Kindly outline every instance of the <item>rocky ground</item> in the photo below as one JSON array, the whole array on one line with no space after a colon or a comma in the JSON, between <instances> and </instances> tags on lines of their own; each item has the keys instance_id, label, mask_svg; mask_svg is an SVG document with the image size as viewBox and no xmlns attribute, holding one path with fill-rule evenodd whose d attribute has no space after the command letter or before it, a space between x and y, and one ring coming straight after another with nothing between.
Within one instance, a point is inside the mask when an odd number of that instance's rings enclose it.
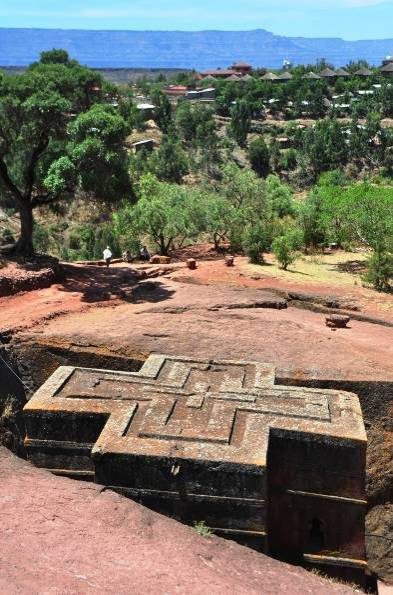
<instances>
[{"instance_id":1,"label":"rocky ground","mask_svg":"<svg viewBox=\"0 0 393 595\"><path fill-rule=\"evenodd\" d=\"M328 581L303 570L274 560L235 543L214 537L202 537L194 530L151 511L98 485L64 479L33 467L0 447L0 592L9 594L80 594L117 593L115 595L176 593L211 594L274 594L278 593L331 595L335 594L348 595L354 592L352 588Z\"/></svg>"},{"instance_id":2,"label":"rocky ground","mask_svg":"<svg viewBox=\"0 0 393 595\"><path fill-rule=\"evenodd\" d=\"M35 257L34 260L16 259L6 261L0 257L0 297L14 295L19 292L28 291L50 287L60 276L60 268L56 259L48 257L43 257L39 258Z\"/></svg>"},{"instance_id":3,"label":"rocky ground","mask_svg":"<svg viewBox=\"0 0 393 595\"><path fill-rule=\"evenodd\" d=\"M152 351L193 356L251 359L276 363L277 382L345 389L359 394L369 437L368 473L368 494L371 510L367 522L369 564L383 577L393 582L391 539L393 488L392 412L393 408L393 296L379 294L349 279L348 284L304 277L273 275L269 267L250 267L243 258L237 259L234 269L225 267L223 259L206 249L197 271L188 271L183 261L164 267L114 265L109 271L101 267L67 265L65 281L44 289L1 299L0 333L7 349L16 359L25 383L32 389L39 385L61 364L68 364L136 370ZM347 329L332 330L325 325L326 312L349 312L352 319ZM179 257L198 256L195 250Z\"/></svg>"}]
</instances>

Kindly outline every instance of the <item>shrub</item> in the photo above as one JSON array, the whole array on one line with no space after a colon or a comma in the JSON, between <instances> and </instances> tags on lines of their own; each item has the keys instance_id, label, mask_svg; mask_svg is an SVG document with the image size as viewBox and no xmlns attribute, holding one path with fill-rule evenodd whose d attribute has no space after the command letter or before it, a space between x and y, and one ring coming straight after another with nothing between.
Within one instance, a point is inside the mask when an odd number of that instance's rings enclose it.
<instances>
[{"instance_id":1,"label":"shrub","mask_svg":"<svg viewBox=\"0 0 393 595\"><path fill-rule=\"evenodd\" d=\"M393 254L386 252L376 251L373 254L368 261L368 269L363 278L367 283L371 283L374 287L376 289L380 291L388 291L392 288L391 282L393 279Z\"/></svg>"},{"instance_id":2,"label":"shrub","mask_svg":"<svg viewBox=\"0 0 393 595\"><path fill-rule=\"evenodd\" d=\"M261 177L265 178L269 174L270 166L270 157L269 150L263 138L259 137L251 142L249 148L249 158L252 169Z\"/></svg>"},{"instance_id":3,"label":"shrub","mask_svg":"<svg viewBox=\"0 0 393 595\"><path fill-rule=\"evenodd\" d=\"M296 253L294 249L294 243L292 237L288 234L289 235L280 236L275 239L272 244L272 248L275 256L280 263L283 270L286 270L288 266L294 262L297 257Z\"/></svg>"},{"instance_id":4,"label":"shrub","mask_svg":"<svg viewBox=\"0 0 393 595\"><path fill-rule=\"evenodd\" d=\"M46 253L48 252L50 237L49 231L43 226L36 222L34 224L33 239L33 243L37 252L42 253Z\"/></svg>"},{"instance_id":5,"label":"shrub","mask_svg":"<svg viewBox=\"0 0 393 595\"><path fill-rule=\"evenodd\" d=\"M259 223L249 228L246 233L243 243L245 251L250 260L251 263L256 264L260 264L264 262L263 253L270 248L271 240L271 229L267 226Z\"/></svg>"},{"instance_id":6,"label":"shrub","mask_svg":"<svg viewBox=\"0 0 393 595\"><path fill-rule=\"evenodd\" d=\"M297 153L295 149L291 148L290 148L283 154L282 159L282 168L285 170L290 171L295 169L297 165Z\"/></svg>"},{"instance_id":7,"label":"shrub","mask_svg":"<svg viewBox=\"0 0 393 595\"><path fill-rule=\"evenodd\" d=\"M197 522L194 522L193 526L195 531L200 535L204 537L209 537L214 534L213 533L210 528L206 525L205 521L201 521Z\"/></svg>"}]
</instances>

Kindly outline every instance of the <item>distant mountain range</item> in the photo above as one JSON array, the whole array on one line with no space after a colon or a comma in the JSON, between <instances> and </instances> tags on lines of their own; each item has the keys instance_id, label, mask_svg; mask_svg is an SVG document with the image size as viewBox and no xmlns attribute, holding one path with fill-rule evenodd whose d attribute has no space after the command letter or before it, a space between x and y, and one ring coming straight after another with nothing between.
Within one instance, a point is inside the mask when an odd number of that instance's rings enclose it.
<instances>
[{"instance_id":1,"label":"distant mountain range","mask_svg":"<svg viewBox=\"0 0 393 595\"><path fill-rule=\"evenodd\" d=\"M247 61L255 67L262 66L278 69L285 58L295 63L309 64L320 58L325 58L337 66L346 64L351 60L365 59L376 66L388 54L393 53L393 39L381 40L347 41L337 38L302 38L278 36L263 29L248 31L210 31L192 32L170 31L105 31L38 29L20 29L0 28L0 66L23 66L37 60L41 51L56 48L66 49L72 57L83 63L92 67L119 68L170 68L201 69L225 67L238 60Z\"/></svg>"}]
</instances>

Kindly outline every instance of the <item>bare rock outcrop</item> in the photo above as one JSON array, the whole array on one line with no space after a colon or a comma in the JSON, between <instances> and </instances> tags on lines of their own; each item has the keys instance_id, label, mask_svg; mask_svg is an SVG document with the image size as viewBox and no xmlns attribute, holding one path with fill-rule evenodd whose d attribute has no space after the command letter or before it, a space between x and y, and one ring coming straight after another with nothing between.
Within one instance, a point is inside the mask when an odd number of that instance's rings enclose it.
<instances>
[{"instance_id":1,"label":"bare rock outcrop","mask_svg":"<svg viewBox=\"0 0 393 595\"><path fill-rule=\"evenodd\" d=\"M201 537L193 529L166 518L97 485L56 477L17 458L4 448L0 448L0 592L10 595L38 593L77 594L115 593L119 595L132 593L207 593L212 594L233 593L239 594L274 593L333 595L348 595L354 591L349 587L327 581L304 570L274 560L232 542L213 537Z\"/></svg>"}]
</instances>

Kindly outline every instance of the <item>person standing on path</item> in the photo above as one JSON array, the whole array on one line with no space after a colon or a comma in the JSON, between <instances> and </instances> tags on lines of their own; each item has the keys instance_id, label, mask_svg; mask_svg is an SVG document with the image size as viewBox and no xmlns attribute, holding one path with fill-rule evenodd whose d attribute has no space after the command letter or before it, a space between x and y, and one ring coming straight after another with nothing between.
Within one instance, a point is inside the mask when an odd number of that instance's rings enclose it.
<instances>
[{"instance_id":1,"label":"person standing on path","mask_svg":"<svg viewBox=\"0 0 393 595\"><path fill-rule=\"evenodd\" d=\"M112 257L112 252L109 246L107 246L105 250L103 252L103 257L106 264L107 268L109 268Z\"/></svg>"}]
</instances>

